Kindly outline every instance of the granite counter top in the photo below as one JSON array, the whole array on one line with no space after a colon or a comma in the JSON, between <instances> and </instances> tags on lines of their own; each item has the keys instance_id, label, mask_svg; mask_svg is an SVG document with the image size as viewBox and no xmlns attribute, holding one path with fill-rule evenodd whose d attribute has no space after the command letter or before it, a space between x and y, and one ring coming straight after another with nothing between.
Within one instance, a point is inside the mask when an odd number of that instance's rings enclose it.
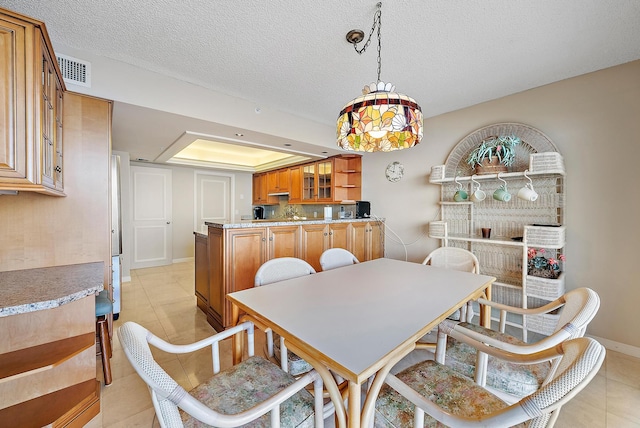
<instances>
[{"instance_id":1,"label":"granite counter top","mask_svg":"<svg viewBox=\"0 0 640 428\"><path fill-rule=\"evenodd\" d=\"M320 218L316 219L303 219L297 220L277 219L255 220L249 220L238 223L221 223L205 222L205 225L222 229L243 228L264 227L297 225L304 224L323 224L346 223L366 222L375 221L384 221L384 219L360 218L335 219L331 220L325 220Z\"/></svg>"},{"instance_id":2,"label":"granite counter top","mask_svg":"<svg viewBox=\"0 0 640 428\"><path fill-rule=\"evenodd\" d=\"M0 272L0 317L54 308L78 300L87 296L96 294L104 289L104 262L93 262L73 265Z\"/></svg>"}]
</instances>

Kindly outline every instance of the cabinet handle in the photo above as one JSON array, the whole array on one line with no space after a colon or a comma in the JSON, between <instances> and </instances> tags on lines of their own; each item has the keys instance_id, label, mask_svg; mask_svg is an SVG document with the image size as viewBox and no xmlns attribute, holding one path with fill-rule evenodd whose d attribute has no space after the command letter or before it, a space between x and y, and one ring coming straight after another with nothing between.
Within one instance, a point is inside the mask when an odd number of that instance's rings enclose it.
<instances>
[{"instance_id":1,"label":"cabinet handle","mask_svg":"<svg viewBox=\"0 0 640 428\"><path fill-rule=\"evenodd\" d=\"M263 243L264 242L266 241L266 238L263 238L261 239Z\"/></svg>"},{"instance_id":2,"label":"cabinet handle","mask_svg":"<svg viewBox=\"0 0 640 428\"><path fill-rule=\"evenodd\" d=\"M324 235L325 236L329 235L325 232Z\"/></svg>"},{"instance_id":3,"label":"cabinet handle","mask_svg":"<svg viewBox=\"0 0 640 428\"><path fill-rule=\"evenodd\" d=\"M332 235L333 233L334 232L329 232L329 235Z\"/></svg>"},{"instance_id":4,"label":"cabinet handle","mask_svg":"<svg viewBox=\"0 0 640 428\"><path fill-rule=\"evenodd\" d=\"M270 236L269 241L273 241L274 240L272 236L271 238Z\"/></svg>"}]
</instances>

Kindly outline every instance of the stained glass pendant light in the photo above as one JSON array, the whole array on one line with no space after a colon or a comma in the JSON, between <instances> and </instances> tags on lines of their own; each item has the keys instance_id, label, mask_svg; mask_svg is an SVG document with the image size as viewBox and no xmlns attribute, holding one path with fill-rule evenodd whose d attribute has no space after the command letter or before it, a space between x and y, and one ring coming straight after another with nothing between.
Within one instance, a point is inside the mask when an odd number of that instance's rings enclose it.
<instances>
[{"instance_id":1,"label":"stained glass pendant light","mask_svg":"<svg viewBox=\"0 0 640 428\"><path fill-rule=\"evenodd\" d=\"M364 39L364 33L360 30L351 30L346 36L348 41L352 43L357 53L362 54L370 44L373 33L377 27L378 51L377 81L365 86L362 91L363 95L354 99L344 106L338 117L337 124L337 145L345 150L369 152L398 150L412 147L419 143L423 134L423 117L420 107L414 99L406 95L395 92L395 87L390 83L385 83L380 80L381 66L381 3L377 3L377 8L370 34L363 48L359 50L356 45Z\"/></svg>"}]
</instances>

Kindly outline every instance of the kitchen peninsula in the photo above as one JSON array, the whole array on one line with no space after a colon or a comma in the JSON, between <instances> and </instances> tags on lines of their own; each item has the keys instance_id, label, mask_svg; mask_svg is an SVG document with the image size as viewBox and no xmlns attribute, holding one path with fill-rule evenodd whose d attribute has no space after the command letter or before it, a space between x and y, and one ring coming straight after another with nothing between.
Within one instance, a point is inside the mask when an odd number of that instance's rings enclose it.
<instances>
[{"instance_id":1,"label":"kitchen peninsula","mask_svg":"<svg viewBox=\"0 0 640 428\"><path fill-rule=\"evenodd\" d=\"M279 257L297 257L305 260L313 266L316 271L321 271L319 260L320 256L326 249L338 247L350 250L361 262L384 257L384 219L366 219L310 220L262 220L237 223L207 223L207 233L194 232L195 238L195 291L198 307L207 314L207 321L219 332L231 326L231 305L225 294L253 287L255 274L260 266L268 260Z\"/></svg>"}]
</instances>

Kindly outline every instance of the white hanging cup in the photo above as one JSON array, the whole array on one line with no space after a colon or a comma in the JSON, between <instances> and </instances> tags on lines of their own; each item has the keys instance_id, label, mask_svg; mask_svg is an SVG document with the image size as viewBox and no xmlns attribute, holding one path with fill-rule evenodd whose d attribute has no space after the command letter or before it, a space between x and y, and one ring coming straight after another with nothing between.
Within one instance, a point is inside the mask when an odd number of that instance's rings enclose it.
<instances>
[{"instance_id":1,"label":"white hanging cup","mask_svg":"<svg viewBox=\"0 0 640 428\"><path fill-rule=\"evenodd\" d=\"M519 190L517 194L517 197L523 200L533 202L537 200L539 195L534 191L531 178L527 176L528 170L524 170L524 176L530 181L526 185Z\"/></svg>"},{"instance_id":2,"label":"white hanging cup","mask_svg":"<svg viewBox=\"0 0 640 428\"><path fill-rule=\"evenodd\" d=\"M472 182L478 185L477 189L471 193L470 199L474 202L479 202L483 201L486 197L486 193L480 189L480 183L478 182L474 179L475 175L471 177Z\"/></svg>"}]
</instances>

